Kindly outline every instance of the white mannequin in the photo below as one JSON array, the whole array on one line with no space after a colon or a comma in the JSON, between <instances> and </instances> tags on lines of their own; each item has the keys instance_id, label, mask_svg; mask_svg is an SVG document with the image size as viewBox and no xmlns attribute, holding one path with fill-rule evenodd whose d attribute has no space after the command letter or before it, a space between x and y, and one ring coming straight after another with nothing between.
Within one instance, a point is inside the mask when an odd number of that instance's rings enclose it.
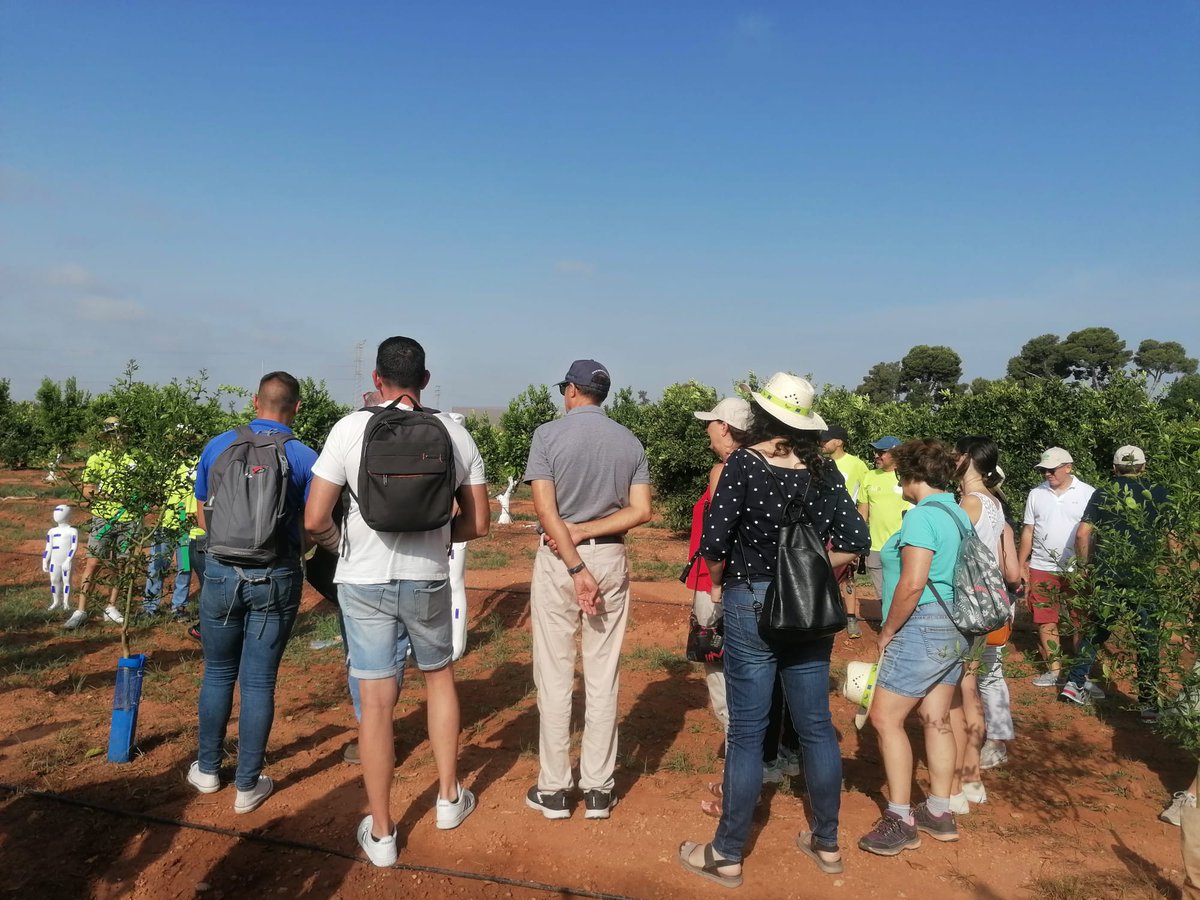
<instances>
[{"instance_id":1,"label":"white mannequin","mask_svg":"<svg viewBox=\"0 0 1200 900\"><path fill-rule=\"evenodd\" d=\"M456 542L451 544L449 557L450 581L452 596L452 661L456 661L462 657L465 651L467 635L467 595L465 581L465 572L467 549L467 542ZM447 413L448 416L461 425L465 425L465 416L458 413Z\"/></svg>"},{"instance_id":2,"label":"white mannequin","mask_svg":"<svg viewBox=\"0 0 1200 900\"><path fill-rule=\"evenodd\" d=\"M42 562L42 571L50 575L51 602L49 609L54 610L60 606L64 611L69 609L71 569L71 563L77 549L78 539L78 530L69 524L71 507L64 505L57 505L52 512L56 526L47 532L46 544Z\"/></svg>"},{"instance_id":3,"label":"white mannequin","mask_svg":"<svg viewBox=\"0 0 1200 900\"><path fill-rule=\"evenodd\" d=\"M510 511L510 504L512 495L517 485L516 479L512 476L509 476L508 485L505 491L497 495L496 499L498 500L500 507L500 514L498 519L498 523L503 525L512 524L513 520Z\"/></svg>"}]
</instances>

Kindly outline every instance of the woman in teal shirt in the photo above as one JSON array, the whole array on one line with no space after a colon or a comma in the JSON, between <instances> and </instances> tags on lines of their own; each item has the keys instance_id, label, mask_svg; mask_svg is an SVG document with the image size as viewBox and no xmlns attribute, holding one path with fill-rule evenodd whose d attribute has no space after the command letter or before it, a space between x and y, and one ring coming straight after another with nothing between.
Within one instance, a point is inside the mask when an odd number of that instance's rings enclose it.
<instances>
[{"instance_id":1,"label":"woman in teal shirt","mask_svg":"<svg viewBox=\"0 0 1200 900\"><path fill-rule=\"evenodd\" d=\"M880 663L870 718L878 733L889 789L889 806L870 833L861 838L859 848L888 857L919 846L922 831L943 842L959 839L949 801L956 761L956 747L949 716L955 686L962 677L963 660L970 647L947 615L954 598L953 578L961 537L952 515L968 530L972 524L948 489L957 467L950 448L935 440L911 440L892 451L904 498L915 505L905 515L901 529L887 541L881 552L884 579L883 618L879 639ZM914 808L910 803L913 777L913 751L903 724L913 709L919 707L931 784L927 800ZM932 582L945 607L930 588Z\"/></svg>"}]
</instances>

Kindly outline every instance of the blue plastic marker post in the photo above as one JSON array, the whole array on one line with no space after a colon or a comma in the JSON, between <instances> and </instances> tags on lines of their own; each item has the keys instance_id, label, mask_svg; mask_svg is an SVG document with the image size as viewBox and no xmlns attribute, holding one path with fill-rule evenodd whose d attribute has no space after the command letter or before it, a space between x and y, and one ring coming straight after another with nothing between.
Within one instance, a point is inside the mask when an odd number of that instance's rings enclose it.
<instances>
[{"instance_id":1,"label":"blue plastic marker post","mask_svg":"<svg viewBox=\"0 0 1200 900\"><path fill-rule=\"evenodd\" d=\"M136 738L136 728L144 670L145 654L119 658L114 695L107 760L116 763L126 763L130 761Z\"/></svg>"}]
</instances>

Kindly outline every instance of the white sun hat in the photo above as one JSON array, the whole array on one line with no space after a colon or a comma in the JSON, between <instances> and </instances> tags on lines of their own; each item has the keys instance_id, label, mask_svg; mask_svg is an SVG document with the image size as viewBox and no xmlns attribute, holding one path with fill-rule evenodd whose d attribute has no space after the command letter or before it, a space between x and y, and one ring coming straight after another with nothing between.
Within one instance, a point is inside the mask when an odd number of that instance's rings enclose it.
<instances>
[{"instance_id":1,"label":"white sun hat","mask_svg":"<svg viewBox=\"0 0 1200 900\"><path fill-rule=\"evenodd\" d=\"M842 688L843 697L859 707L854 719L856 729L861 730L866 723L873 696L878 670L878 664L873 662L853 661L848 664L846 678Z\"/></svg>"},{"instance_id":2,"label":"white sun hat","mask_svg":"<svg viewBox=\"0 0 1200 900\"><path fill-rule=\"evenodd\" d=\"M824 431L827 427L826 422L812 410L815 399L815 389L807 379L782 372L772 376L760 390L751 394L754 400L764 411L785 424L798 430L811 430Z\"/></svg>"}]
</instances>

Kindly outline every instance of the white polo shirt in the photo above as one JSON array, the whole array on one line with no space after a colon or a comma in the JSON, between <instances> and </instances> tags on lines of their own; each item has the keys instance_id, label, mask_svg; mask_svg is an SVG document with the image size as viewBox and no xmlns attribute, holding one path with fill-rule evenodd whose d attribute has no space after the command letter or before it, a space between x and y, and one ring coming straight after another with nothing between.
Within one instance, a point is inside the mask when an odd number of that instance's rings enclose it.
<instances>
[{"instance_id":1,"label":"white polo shirt","mask_svg":"<svg viewBox=\"0 0 1200 900\"><path fill-rule=\"evenodd\" d=\"M1033 526L1033 544L1030 564L1031 568L1049 572L1068 572L1072 570L1077 527L1095 488L1072 476L1072 482L1062 494L1058 494L1045 482L1032 489L1027 496L1023 524Z\"/></svg>"}]
</instances>

